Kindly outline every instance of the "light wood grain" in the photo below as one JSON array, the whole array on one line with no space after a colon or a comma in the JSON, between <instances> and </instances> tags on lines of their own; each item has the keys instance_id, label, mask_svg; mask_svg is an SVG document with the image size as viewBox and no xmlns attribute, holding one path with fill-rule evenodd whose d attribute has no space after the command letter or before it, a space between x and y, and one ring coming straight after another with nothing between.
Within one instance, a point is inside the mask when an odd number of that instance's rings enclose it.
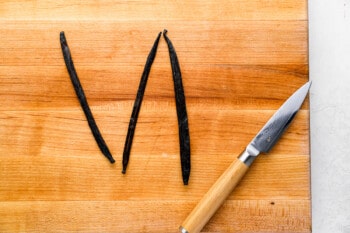
<instances>
[{"instance_id":1,"label":"light wood grain","mask_svg":"<svg viewBox=\"0 0 350 233\"><path fill-rule=\"evenodd\" d=\"M69 231L82 232L143 232L177 232L178 223L178 219L184 219L187 213L196 203L192 201L161 201L157 200L141 201L135 201L129 200L127 201L42 201L0 202L0 228L1 232L17 232L21 231L34 232L54 232L61 231L65 232ZM268 232L272 229L277 232L310 232L310 218L308 214L310 202L309 200L280 200L276 201L264 200L232 200L226 202L216 215L206 226L202 232ZM256 223L247 225L250 221Z\"/></svg>"},{"instance_id":2,"label":"light wood grain","mask_svg":"<svg viewBox=\"0 0 350 233\"><path fill-rule=\"evenodd\" d=\"M201 198L280 105L300 86L308 80L307 15L307 1L275 0L182 1L54 1L15 0L0 2L0 32L2 36L0 46L0 232L177 232L178 227ZM217 213L204 228L202 232L311 232L309 148L309 105L307 100L293 123L269 155L259 157L244 178ZM126 175L121 174L121 157L131 111L146 57L158 32L168 28L168 34L176 49L181 67L188 111L192 156L192 170L188 186L182 186L176 112L168 50L164 39L160 41L157 55L151 71L135 134L129 167ZM103 156L94 141L69 79L60 49L59 31L65 31L77 72L98 125L116 161L112 166Z\"/></svg>"},{"instance_id":3,"label":"light wood grain","mask_svg":"<svg viewBox=\"0 0 350 233\"><path fill-rule=\"evenodd\" d=\"M64 29L78 73L80 65L91 66L113 66L117 64L130 65L135 64L143 66L153 41L159 32L167 28L179 57L181 64L219 64L223 65L232 64L268 65L275 64L307 64L307 33L307 21L280 21L276 20L256 21L233 21L141 21L102 21L98 25L93 21L57 21L53 22L47 21L7 21L0 33L9 35L2 40L0 51L2 55L1 65L32 65L36 66L45 64L49 61L49 66L62 66L60 46L58 42L59 32ZM169 57L166 47L166 43L162 40L159 45L159 51L154 63L169 63ZM99 27L97 33L95 27Z\"/></svg>"},{"instance_id":4,"label":"light wood grain","mask_svg":"<svg viewBox=\"0 0 350 233\"><path fill-rule=\"evenodd\" d=\"M43 19L58 20L62 19L71 20L116 20L135 21L148 19L155 20L161 20L166 19L174 21L179 20L209 20L213 21L220 20L264 20L268 19L299 20L307 20L307 1L297 0L282 0L277 3L273 0L253 0L249 1L233 0L218 3L213 1L188 1L185 3L177 1L170 1L162 2L154 0L146 1L113 1L109 0L102 3L90 0L82 2L77 0L67 2L63 0L53 1L38 2L34 0L18 0L16 1L4 1L0 3L0 7L1 11L0 18L5 19L24 19L37 20Z\"/></svg>"},{"instance_id":5,"label":"light wood grain","mask_svg":"<svg viewBox=\"0 0 350 233\"><path fill-rule=\"evenodd\" d=\"M190 186L181 186L181 172L178 155L165 155L157 157L144 154L133 157L133 163L127 175L121 175L121 168L116 165L110 165L102 160L102 156L96 153L90 155L70 157L66 156L39 156L22 158L16 155L12 155L7 158L1 158L1 178L7 182L2 183L0 193L1 201L29 200L33 201L42 200L161 200L199 200L232 162L236 159L234 155L228 156L221 156L216 161L208 162L209 158L202 158L198 156L193 156L193 167ZM308 158L302 155L287 155L275 154L257 159L257 164L252 166L250 170L240 184L228 199L253 200L267 200L271 199L286 200L309 200L309 177ZM159 173L151 172L158 167Z\"/></svg>"},{"instance_id":6,"label":"light wood grain","mask_svg":"<svg viewBox=\"0 0 350 233\"><path fill-rule=\"evenodd\" d=\"M78 109L74 111L2 111L0 126L3 137L8 139L0 141L0 151L5 155L20 153L23 156L39 156L48 155L59 156L63 154L70 156L89 153L99 153L82 112ZM193 147L193 153L203 156L233 154L238 155L275 111L271 110L241 110L219 109L212 105L198 106L194 103L189 106L189 121L192 127L191 136ZM163 153L178 154L178 146L177 123L175 106L157 102L145 102L140 113L140 118L136 129L133 150L132 154L145 154L144 146L149 147L146 154L159 156ZM128 105L123 105L118 109L100 111L94 109L95 117L107 142L111 145L111 150L117 155L121 155L128 123L129 111L132 107L132 102ZM302 154L307 155L309 151L308 144L308 110L301 110L290 127L279 142L271 151L286 154Z\"/></svg>"},{"instance_id":7,"label":"light wood grain","mask_svg":"<svg viewBox=\"0 0 350 233\"><path fill-rule=\"evenodd\" d=\"M182 198L201 197L215 180L237 156L274 111L238 110L223 109L218 111L216 106L194 107L189 117L192 128L191 134L192 144L192 165L191 186L182 189L175 107L146 101L141 111L130 162L130 169L125 178L121 173L121 157L129 113L115 115L108 111L96 111L95 115L102 132L116 159L116 164L110 165L102 156L91 134L81 111L2 111L0 130L5 139L0 142L1 163L2 168L0 176L5 180L12 180L3 184L2 199L26 200L28 198L36 200L58 199L62 197L76 199L96 198L100 200L104 198L155 198ZM301 110L291 126L273 149L271 155L263 156L252 169L243 182L252 182L252 186L237 189L239 198L253 199L271 197L282 198L309 197L308 142L308 110ZM81 191L90 187L95 191L90 194L81 196ZM254 182L257 177L261 178L265 182ZM152 170L160 167L164 168L156 173ZM118 194L111 197L110 192ZM126 121L117 120L118 116ZM207 117L215 113L216 117ZM235 123L230 119L236 119Z\"/></svg>"},{"instance_id":8,"label":"light wood grain","mask_svg":"<svg viewBox=\"0 0 350 233\"><path fill-rule=\"evenodd\" d=\"M265 110L276 109L300 86L307 80L308 69L306 64L298 65L263 65L259 66L243 65L220 65L210 64L206 65L185 63L181 67L186 97L191 105L204 107L208 104L224 109L267 109ZM79 109L79 105L72 85L63 62L60 66L28 66L24 68L20 66L2 66L0 70L0 96L0 109L4 110L65 109ZM86 66L77 66L77 72L86 94L89 103L93 110L110 110L116 111L121 108L128 107L135 98L144 63L137 65L117 65L110 67L100 66L96 67ZM157 57L148 81L144 99L156 103L160 101L174 104L174 94L171 73L168 63L158 64L158 57ZM308 101L306 101L302 109L308 109ZM280 88L282 82L286 88Z\"/></svg>"}]
</instances>

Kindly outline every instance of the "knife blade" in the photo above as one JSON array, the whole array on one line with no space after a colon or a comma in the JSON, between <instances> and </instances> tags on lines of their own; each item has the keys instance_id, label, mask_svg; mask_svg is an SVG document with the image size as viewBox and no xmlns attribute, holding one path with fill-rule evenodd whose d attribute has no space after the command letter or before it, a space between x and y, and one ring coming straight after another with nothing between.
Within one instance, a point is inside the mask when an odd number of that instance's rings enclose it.
<instances>
[{"instance_id":1,"label":"knife blade","mask_svg":"<svg viewBox=\"0 0 350 233\"><path fill-rule=\"evenodd\" d=\"M262 128L247 146L243 152L238 157L227 169L214 184L188 216L179 229L181 233L196 233L200 231L223 203L227 197L233 190L246 173L248 169L255 159L261 152L268 153L278 140L290 124L299 110L308 92L312 82L307 82L290 96Z\"/></svg>"}]
</instances>

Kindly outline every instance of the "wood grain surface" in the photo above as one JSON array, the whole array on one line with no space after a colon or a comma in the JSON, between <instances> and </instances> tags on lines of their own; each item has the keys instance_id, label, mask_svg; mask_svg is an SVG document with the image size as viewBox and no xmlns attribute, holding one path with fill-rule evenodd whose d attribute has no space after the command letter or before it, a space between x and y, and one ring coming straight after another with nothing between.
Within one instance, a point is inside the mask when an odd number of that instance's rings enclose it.
<instances>
[{"instance_id":1,"label":"wood grain surface","mask_svg":"<svg viewBox=\"0 0 350 233\"><path fill-rule=\"evenodd\" d=\"M196 1L34 1L0 1L0 232L177 232L178 227L205 193L282 103L300 86L308 80L307 0ZM204 228L204 232L311 232L309 148L309 104L306 100L295 120L269 154L260 156L228 199ZM182 185L176 112L170 62L166 43L162 38L152 67L138 121L127 174L121 174L122 153L133 103L145 61L156 36L164 28L168 29L168 35L176 48L181 68L188 110L192 158L192 169L188 187ZM97 123L116 161L113 166L104 158L94 140L76 96L68 75L60 48L59 31L65 31L77 72Z\"/></svg>"}]
</instances>

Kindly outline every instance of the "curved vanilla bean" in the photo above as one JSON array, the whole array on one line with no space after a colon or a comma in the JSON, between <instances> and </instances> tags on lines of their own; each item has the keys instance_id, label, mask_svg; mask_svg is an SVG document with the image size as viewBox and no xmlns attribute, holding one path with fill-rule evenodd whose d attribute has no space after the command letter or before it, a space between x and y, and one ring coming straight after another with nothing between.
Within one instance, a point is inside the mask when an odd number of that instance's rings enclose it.
<instances>
[{"instance_id":1,"label":"curved vanilla bean","mask_svg":"<svg viewBox=\"0 0 350 233\"><path fill-rule=\"evenodd\" d=\"M147 58L143 73L142 74L138 89L136 98L134 104L132 113L130 119L127 135L124 148L122 165L123 167L122 173L125 174L126 170L129 160L132 143L138 117L143 97L151 67L155 58L159 41L160 40L161 32L160 32L157 37L151 50Z\"/></svg>"},{"instance_id":2,"label":"curved vanilla bean","mask_svg":"<svg viewBox=\"0 0 350 233\"><path fill-rule=\"evenodd\" d=\"M179 136L180 146L180 154L182 171L183 183L187 186L189 178L191 166L190 157L190 141L188 124L188 120L186 106L185 98L182 81L182 78L179 64L175 49L174 48L172 43L166 34L167 34L166 28L163 32L163 35L167 43L168 47L172 70L174 84L176 103L177 114L178 120Z\"/></svg>"},{"instance_id":3,"label":"curved vanilla bean","mask_svg":"<svg viewBox=\"0 0 350 233\"><path fill-rule=\"evenodd\" d=\"M76 72L67 42L65 36L64 32L60 32L60 41L63 55L68 72L70 76L71 81L74 87L75 91L85 115L89 125L92 133L101 151L104 155L110 162L110 163L114 163L115 161L112 156L99 130L97 126L89 106L82 87Z\"/></svg>"}]
</instances>

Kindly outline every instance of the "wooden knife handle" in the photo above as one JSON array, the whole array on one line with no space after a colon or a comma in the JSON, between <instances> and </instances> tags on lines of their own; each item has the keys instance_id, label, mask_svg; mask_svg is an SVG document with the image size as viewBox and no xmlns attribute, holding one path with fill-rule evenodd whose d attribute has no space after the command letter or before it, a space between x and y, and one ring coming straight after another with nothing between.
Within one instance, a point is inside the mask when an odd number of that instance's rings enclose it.
<instances>
[{"instance_id":1,"label":"wooden knife handle","mask_svg":"<svg viewBox=\"0 0 350 233\"><path fill-rule=\"evenodd\" d=\"M249 167L238 159L231 164L228 168L220 177L209 190L193 210L183 223L180 228L180 232L185 233L196 233L201 231L201 230L209 220L223 203L236 186L247 171Z\"/></svg>"}]
</instances>

